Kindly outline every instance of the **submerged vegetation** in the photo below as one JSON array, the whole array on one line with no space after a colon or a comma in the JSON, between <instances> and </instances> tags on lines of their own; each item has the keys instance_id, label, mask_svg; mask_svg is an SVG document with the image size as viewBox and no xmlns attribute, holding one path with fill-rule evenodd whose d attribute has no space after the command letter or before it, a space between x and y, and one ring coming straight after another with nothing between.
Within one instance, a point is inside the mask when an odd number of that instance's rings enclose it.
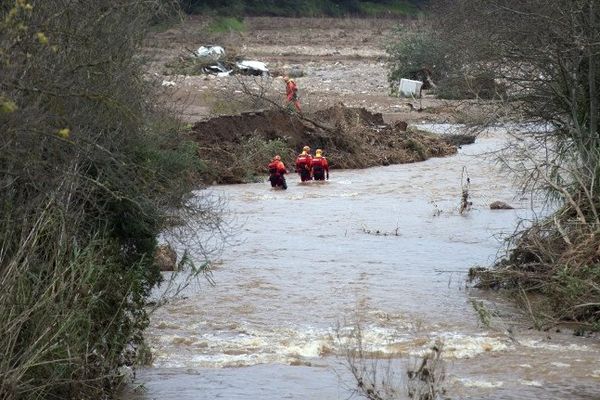
<instances>
[{"instance_id":1,"label":"submerged vegetation","mask_svg":"<svg viewBox=\"0 0 600 400\"><path fill-rule=\"evenodd\" d=\"M132 362L133 352L142 339L141 332L147 323L146 296L162 279L153 260L158 234L166 228L172 210L178 207L205 222L213 215L210 204L201 201L192 206L185 200L201 168L193 143L182 141L177 122L169 118L167 111L154 107L154 83L146 78L137 54L147 28L161 12L172 12L168 1L101 0L90 2L17 0L0 5L0 170L0 333L0 399L59 398L99 399L112 392L120 380L119 367Z\"/></svg>"}]
</instances>

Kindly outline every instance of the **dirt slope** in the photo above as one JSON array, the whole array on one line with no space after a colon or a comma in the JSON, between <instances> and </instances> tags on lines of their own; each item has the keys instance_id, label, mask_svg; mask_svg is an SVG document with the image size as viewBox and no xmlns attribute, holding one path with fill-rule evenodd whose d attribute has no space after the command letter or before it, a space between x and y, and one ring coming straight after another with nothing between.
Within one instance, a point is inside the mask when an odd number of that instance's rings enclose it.
<instances>
[{"instance_id":1,"label":"dirt slope","mask_svg":"<svg viewBox=\"0 0 600 400\"><path fill-rule=\"evenodd\" d=\"M189 134L199 145L199 157L207 163L208 180L223 183L252 181L255 176L266 173L266 165L276 152L281 154L286 165L292 166L295 156L305 144L314 149L323 148L332 168L363 168L372 166L414 162L454 154L457 150L456 146L435 135L417 131L406 131L406 123L385 124L381 114L370 112L362 108L349 108L341 104L304 116L289 113L284 110L272 110L219 117L196 123Z\"/></svg>"}]
</instances>

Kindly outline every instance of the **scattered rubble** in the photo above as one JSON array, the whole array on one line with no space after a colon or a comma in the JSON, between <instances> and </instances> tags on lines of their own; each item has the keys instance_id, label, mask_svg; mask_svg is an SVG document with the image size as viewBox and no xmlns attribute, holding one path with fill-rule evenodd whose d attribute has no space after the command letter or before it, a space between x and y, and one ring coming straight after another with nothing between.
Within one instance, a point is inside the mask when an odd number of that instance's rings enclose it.
<instances>
[{"instance_id":1,"label":"scattered rubble","mask_svg":"<svg viewBox=\"0 0 600 400\"><path fill-rule=\"evenodd\" d=\"M196 75L215 75L221 77L236 74L254 76L269 76L269 70L266 63L261 61L244 59L239 55L226 53L223 47L219 46L201 46L195 51L188 51L188 54L181 55L176 59L165 64L166 69L165 74L170 75L175 74L191 76Z\"/></svg>"}]
</instances>

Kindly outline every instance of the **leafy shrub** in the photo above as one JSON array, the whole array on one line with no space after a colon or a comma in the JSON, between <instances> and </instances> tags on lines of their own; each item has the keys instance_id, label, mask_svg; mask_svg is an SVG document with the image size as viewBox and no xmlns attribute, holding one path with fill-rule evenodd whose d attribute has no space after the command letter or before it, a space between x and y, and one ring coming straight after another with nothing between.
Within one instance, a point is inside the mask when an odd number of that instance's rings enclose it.
<instances>
[{"instance_id":1,"label":"leafy shrub","mask_svg":"<svg viewBox=\"0 0 600 400\"><path fill-rule=\"evenodd\" d=\"M0 143L0 243L0 355L0 399L72 398L87 399L106 398L119 381L118 367L128 362L130 350L139 343L148 318L144 308L149 291L160 282L160 274L153 260L157 235L163 230L172 210L184 205L195 176L203 167L194 157L195 147L182 140L178 127L156 106L153 85L144 74L138 53L148 25L153 22L157 11L166 10L168 1L99 0L91 2L56 0L29 2L21 0L0 5ZM195 210L209 215L212 209Z\"/></svg>"},{"instance_id":2,"label":"leafy shrub","mask_svg":"<svg viewBox=\"0 0 600 400\"><path fill-rule=\"evenodd\" d=\"M431 77L435 82L446 76L451 69L451 66L447 57L447 50L443 40L432 30L426 26L409 28L401 27L397 30L395 35L396 39L388 45L387 52L389 57L388 64L388 81L390 85L391 92L395 95L399 83L402 78L411 79L416 79L418 74L425 68L431 71Z\"/></svg>"}]
</instances>

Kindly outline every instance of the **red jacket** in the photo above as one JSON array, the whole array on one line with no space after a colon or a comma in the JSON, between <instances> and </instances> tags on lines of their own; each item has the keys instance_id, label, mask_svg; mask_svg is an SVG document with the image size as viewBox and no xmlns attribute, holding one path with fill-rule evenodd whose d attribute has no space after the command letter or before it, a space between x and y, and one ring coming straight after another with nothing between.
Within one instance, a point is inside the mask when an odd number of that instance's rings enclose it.
<instances>
[{"instance_id":1,"label":"red jacket","mask_svg":"<svg viewBox=\"0 0 600 400\"><path fill-rule=\"evenodd\" d=\"M312 156L309 154L304 152L299 155L298 156L296 160L296 167L297 171L301 170L302 169L310 169L311 167Z\"/></svg>"},{"instance_id":2,"label":"red jacket","mask_svg":"<svg viewBox=\"0 0 600 400\"><path fill-rule=\"evenodd\" d=\"M329 170L328 162L326 158L321 156L315 156L311 161L311 168L315 169L315 166L320 167L326 172L327 172L328 174Z\"/></svg>"}]
</instances>

